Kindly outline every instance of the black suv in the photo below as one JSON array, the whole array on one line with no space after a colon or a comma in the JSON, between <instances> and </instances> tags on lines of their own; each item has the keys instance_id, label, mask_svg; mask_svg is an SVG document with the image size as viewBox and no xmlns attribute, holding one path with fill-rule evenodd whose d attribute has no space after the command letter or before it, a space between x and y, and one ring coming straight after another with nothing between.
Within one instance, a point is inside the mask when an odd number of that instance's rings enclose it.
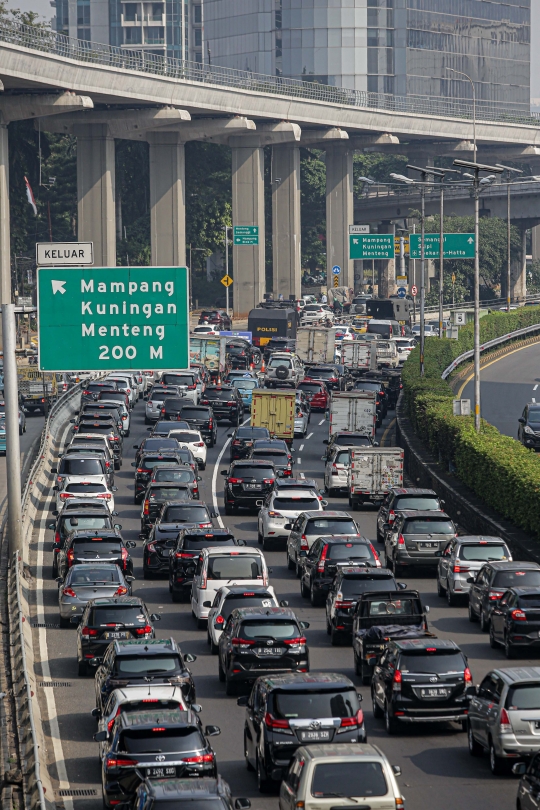
<instances>
[{"instance_id":1,"label":"black suv","mask_svg":"<svg viewBox=\"0 0 540 810\"><path fill-rule=\"evenodd\" d=\"M69 568L80 563L112 562L118 565L126 576L133 576L133 561L129 554L128 549L136 547L136 541L123 541L122 536L115 530L77 530L67 536L61 549L57 555L57 567L59 576L64 579Z\"/></svg>"},{"instance_id":2,"label":"black suv","mask_svg":"<svg viewBox=\"0 0 540 810\"><path fill-rule=\"evenodd\" d=\"M94 738L98 742L110 741L102 763L103 806L108 808L119 803L123 803L135 794L143 772L148 778L181 777L217 777L217 766L214 752L205 736L214 736L220 734L218 726L207 726L204 735L196 714L192 710L165 709L154 711L120 713L110 732L105 730L95 733ZM156 750L161 753L158 762Z\"/></svg>"},{"instance_id":3,"label":"black suv","mask_svg":"<svg viewBox=\"0 0 540 810\"><path fill-rule=\"evenodd\" d=\"M384 527L386 523L390 528L396 517L397 512L418 511L443 511L444 501L442 501L434 490L419 488L393 488L388 493L379 510L377 517L377 538L378 542L384 542L386 533Z\"/></svg>"},{"instance_id":4,"label":"black suv","mask_svg":"<svg viewBox=\"0 0 540 810\"><path fill-rule=\"evenodd\" d=\"M150 432L150 438L163 437L167 438L171 429L190 429L189 423L182 421L176 422L172 427L168 421L159 421L154 424L154 427L147 428L147 431Z\"/></svg>"},{"instance_id":5,"label":"black suv","mask_svg":"<svg viewBox=\"0 0 540 810\"><path fill-rule=\"evenodd\" d=\"M141 534L146 537L150 531L152 526L156 521L160 515L163 504L170 501L193 500L193 492L192 483L185 483L152 483L148 485L142 502L141 521ZM193 471L187 467L185 472L195 478ZM198 501L198 485L196 491L196 498ZM192 482L196 485L197 481Z\"/></svg>"},{"instance_id":6,"label":"black suv","mask_svg":"<svg viewBox=\"0 0 540 810\"><path fill-rule=\"evenodd\" d=\"M107 648L102 663L97 669L95 679L96 707L103 712L106 701L114 689L129 686L144 686L150 684L169 684L173 686L180 686L184 697L190 703L195 702L195 685L192 674L185 664L196 660L196 656L189 653L183 656L179 646L173 638L142 641L113 641Z\"/></svg>"},{"instance_id":7,"label":"black suv","mask_svg":"<svg viewBox=\"0 0 540 810\"><path fill-rule=\"evenodd\" d=\"M304 631L309 627L309 623L299 621L293 611L284 607L253 607L236 609L229 616L219 640L218 661L219 680L226 683L226 692L229 696L235 692L238 684L251 684L258 676L278 671L287 672L309 672L309 653Z\"/></svg>"},{"instance_id":8,"label":"black suv","mask_svg":"<svg viewBox=\"0 0 540 810\"><path fill-rule=\"evenodd\" d=\"M68 509L66 505L55 522L48 524L48 528L54 531L52 574L53 578L58 577L57 558L58 554L67 536L71 533L78 530L93 530L97 531L116 530L120 531L122 528L121 524L113 524L112 516L118 513L111 513L105 503L100 510L90 503L90 509L83 506Z\"/></svg>"},{"instance_id":9,"label":"black suv","mask_svg":"<svg viewBox=\"0 0 540 810\"><path fill-rule=\"evenodd\" d=\"M131 596L120 596L94 599L87 603L77 628L77 658L79 675L86 675L89 660L96 666L100 662L111 640L118 639L128 640L135 639L146 640L155 638L153 623L161 619L160 614L150 614L142 599Z\"/></svg>"},{"instance_id":10,"label":"black suv","mask_svg":"<svg viewBox=\"0 0 540 810\"><path fill-rule=\"evenodd\" d=\"M302 596L310 599L313 606L323 605L339 567L361 565L377 566L378 556L371 542L359 534L357 537L347 536L338 536L318 538L312 546L307 555L300 560L300 588Z\"/></svg>"},{"instance_id":11,"label":"black suv","mask_svg":"<svg viewBox=\"0 0 540 810\"><path fill-rule=\"evenodd\" d=\"M195 473L193 464L186 462L179 468L176 464L172 465L165 465L155 468L150 478L149 485L156 483L165 484L165 483L189 485L191 489L193 498L199 500L199 495L198 482L202 478ZM190 469L194 476L189 475Z\"/></svg>"},{"instance_id":12,"label":"black suv","mask_svg":"<svg viewBox=\"0 0 540 810\"><path fill-rule=\"evenodd\" d=\"M123 436L112 424L108 424L98 421L94 421L83 419L76 426L79 435L83 435L87 437L98 434L107 438L114 457L114 469L118 471L121 467L123 458Z\"/></svg>"},{"instance_id":13,"label":"black suv","mask_svg":"<svg viewBox=\"0 0 540 810\"><path fill-rule=\"evenodd\" d=\"M207 386L203 394L201 395L200 404L211 406L216 420L229 420L231 424L237 426L240 424L243 414L243 402L238 388L234 386L217 385L215 386Z\"/></svg>"},{"instance_id":14,"label":"black suv","mask_svg":"<svg viewBox=\"0 0 540 810\"><path fill-rule=\"evenodd\" d=\"M306 378L319 381L324 382L328 390L333 391L331 390L339 391L344 390L345 384L344 379L340 376L338 368L333 365L317 365L309 367L306 371Z\"/></svg>"},{"instance_id":15,"label":"black suv","mask_svg":"<svg viewBox=\"0 0 540 810\"><path fill-rule=\"evenodd\" d=\"M176 545L176 540L180 532L185 529L200 529L206 532L213 532L212 519L215 515L214 510L199 502L189 501L178 501L163 503L160 515L143 547L143 571L145 579L161 574L169 574L169 556ZM140 535L140 539L144 539L144 535Z\"/></svg>"},{"instance_id":16,"label":"black suv","mask_svg":"<svg viewBox=\"0 0 540 810\"><path fill-rule=\"evenodd\" d=\"M507 562L492 562L483 566L474 578L470 578L469 604L468 606L469 620L473 622L479 620L482 632L488 632L492 611L507 589L514 587L540 587L540 565L535 562L505 561Z\"/></svg>"},{"instance_id":17,"label":"black suv","mask_svg":"<svg viewBox=\"0 0 540 810\"><path fill-rule=\"evenodd\" d=\"M140 784L132 801L131 807L137 810L171 810L171 803L179 810L184 806L187 810L196 804L206 810L249 810L251 803L248 798L239 798L235 800L233 805L232 795L228 784L218 774L217 778L203 777L195 779L167 778L147 778Z\"/></svg>"},{"instance_id":18,"label":"black suv","mask_svg":"<svg viewBox=\"0 0 540 810\"><path fill-rule=\"evenodd\" d=\"M519 423L517 437L520 442L526 447L536 449L540 448L540 405L532 403L525 406L522 415L518 420Z\"/></svg>"},{"instance_id":19,"label":"black suv","mask_svg":"<svg viewBox=\"0 0 540 810\"><path fill-rule=\"evenodd\" d=\"M97 401L100 391L108 391L117 390L117 384L111 380L106 382L88 382L81 393L81 408L85 403L89 403Z\"/></svg>"},{"instance_id":20,"label":"black suv","mask_svg":"<svg viewBox=\"0 0 540 810\"><path fill-rule=\"evenodd\" d=\"M284 440L280 439L257 439L253 444L248 458L251 460L257 460L261 459L272 463L276 471L280 471L284 477L291 476L293 462L292 453Z\"/></svg>"},{"instance_id":21,"label":"black suv","mask_svg":"<svg viewBox=\"0 0 540 810\"><path fill-rule=\"evenodd\" d=\"M296 340L291 338L279 337L272 337L264 347L263 352L265 363L267 363L270 357L273 352L280 352L294 353L296 346Z\"/></svg>"},{"instance_id":22,"label":"black suv","mask_svg":"<svg viewBox=\"0 0 540 810\"><path fill-rule=\"evenodd\" d=\"M254 347L247 341L240 338L235 338L227 342L226 347L226 353L232 369L249 369L251 364L257 365L260 361L260 353L258 349Z\"/></svg>"},{"instance_id":23,"label":"black suv","mask_svg":"<svg viewBox=\"0 0 540 810\"><path fill-rule=\"evenodd\" d=\"M246 426L240 426L234 432L227 436L231 438L230 451L230 462L240 459L246 458L249 454L254 441L261 439L270 439L270 434L267 428Z\"/></svg>"},{"instance_id":24,"label":"black suv","mask_svg":"<svg viewBox=\"0 0 540 810\"><path fill-rule=\"evenodd\" d=\"M362 697L350 679L341 674L311 672L307 675L301 673L279 674L260 677L255 683L249 697L243 696L238 699L238 705L247 706L244 730L244 753L247 767L256 770L259 789L262 793L274 782L279 781L285 776L293 755L299 746L312 744L363 743L367 741L363 713L360 707Z\"/></svg>"},{"instance_id":25,"label":"black suv","mask_svg":"<svg viewBox=\"0 0 540 810\"><path fill-rule=\"evenodd\" d=\"M467 688L472 685L472 677L465 655L453 641L430 638L426 639L404 639L390 642L379 663L374 668L372 683L372 695L373 713L376 718L384 717L387 734L392 734L396 732L400 723L408 724L425 722L450 721L461 723L464 731L468 714L469 698L466 693Z\"/></svg>"},{"instance_id":26,"label":"black suv","mask_svg":"<svg viewBox=\"0 0 540 810\"><path fill-rule=\"evenodd\" d=\"M169 558L169 590L173 602L189 601L193 578L200 555L202 549L210 547L232 546L245 545L244 540L238 540L226 529L217 528L211 529L204 529L192 527L181 530Z\"/></svg>"},{"instance_id":27,"label":"black suv","mask_svg":"<svg viewBox=\"0 0 540 810\"><path fill-rule=\"evenodd\" d=\"M179 416L179 421L183 421L188 423L190 429L196 430L200 432L203 439L209 447L213 447L217 439L217 420L214 416L212 408L208 406L194 405L191 403L183 406Z\"/></svg>"},{"instance_id":28,"label":"black suv","mask_svg":"<svg viewBox=\"0 0 540 810\"><path fill-rule=\"evenodd\" d=\"M490 644L493 649L502 644L507 659L514 658L516 650L523 651L540 646L540 588L514 587L508 590L496 604L491 613L490 632Z\"/></svg>"},{"instance_id":29,"label":"black suv","mask_svg":"<svg viewBox=\"0 0 540 810\"><path fill-rule=\"evenodd\" d=\"M138 445L133 445L133 448L137 451L135 455L135 463L138 464L138 462L144 453L162 451L170 451L174 452L180 449L179 441L175 438L157 436L155 437L151 436L151 437L146 438Z\"/></svg>"},{"instance_id":30,"label":"black suv","mask_svg":"<svg viewBox=\"0 0 540 810\"><path fill-rule=\"evenodd\" d=\"M193 404L192 398L168 395L167 395L162 404L159 419L161 421L178 421L182 419L180 415L183 405Z\"/></svg>"},{"instance_id":31,"label":"black suv","mask_svg":"<svg viewBox=\"0 0 540 810\"><path fill-rule=\"evenodd\" d=\"M150 451L147 453L143 453L138 462L132 462L131 466L136 468L135 478L134 501L137 504L144 495L154 468L174 464L181 468L184 463L180 453L166 450L162 452Z\"/></svg>"},{"instance_id":32,"label":"black suv","mask_svg":"<svg viewBox=\"0 0 540 810\"><path fill-rule=\"evenodd\" d=\"M92 419L95 421L107 420L108 417L112 418L118 430L123 431L125 436L129 435L129 431L124 431L124 422L120 405L116 406L114 402L108 403L97 402L92 404L88 403L84 405L80 412L79 419Z\"/></svg>"},{"instance_id":33,"label":"black suv","mask_svg":"<svg viewBox=\"0 0 540 810\"><path fill-rule=\"evenodd\" d=\"M258 509L263 503L266 496L273 488L276 475L274 465L268 461L247 460L233 462L228 471L222 469L221 474L226 477L224 488L225 515L231 515L240 506L252 509Z\"/></svg>"},{"instance_id":34,"label":"black suv","mask_svg":"<svg viewBox=\"0 0 540 810\"><path fill-rule=\"evenodd\" d=\"M340 568L328 592L326 603L326 628L333 646L338 646L344 641L350 642L352 636L355 607L360 596L365 593L392 591L407 587L398 584L391 573L385 569L354 566Z\"/></svg>"}]
</instances>

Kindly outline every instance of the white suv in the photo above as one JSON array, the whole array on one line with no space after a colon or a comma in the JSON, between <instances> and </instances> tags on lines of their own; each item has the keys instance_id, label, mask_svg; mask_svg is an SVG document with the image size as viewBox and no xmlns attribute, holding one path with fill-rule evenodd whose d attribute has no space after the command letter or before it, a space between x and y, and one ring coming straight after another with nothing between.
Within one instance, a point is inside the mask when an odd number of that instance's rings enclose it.
<instances>
[{"instance_id":1,"label":"white suv","mask_svg":"<svg viewBox=\"0 0 540 810\"><path fill-rule=\"evenodd\" d=\"M284 527L293 523L301 513L308 510L313 511L317 510L322 511L328 505L326 500L320 500L317 491L296 490L292 489L273 491L268 497L263 507L259 510L258 521L258 541L264 550L279 541L286 541L291 530Z\"/></svg>"},{"instance_id":2,"label":"white suv","mask_svg":"<svg viewBox=\"0 0 540 810\"><path fill-rule=\"evenodd\" d=\"M284 352L276 352L271 355L267 365L264 381L267 388L289 385L296 388L305 375L304 367L301 361L295 355Z\"/></svg>"},{"instance_id":3,"label":"white suv","mask_svg":"<svg viewBox=\"0 0 540 810\"><path fill-rule=\"evenodd\" d=\"M192 585L191 599L192 613L197 621L199 628L206 627L208 617L216 592L223 586L235 584L241 584L247 586L268 586L268 577L269 573L264 556L260 550L251 547L239 548L229 551L214 547L204 548L198 562Z\"/></svg>"},{"instance_id":4,"label":"white suv","mask_svg":"<svg viewBox=\"0 0 540 810\"><path fill-rule=\"evenodd\" d=\"M207 642L211 648L212 654L218 654L218 643L226 622L233 610L237 608L289 606L287 602L278 602L276 595L272 586L247 586L241 585L223 586L217 591L209 613L208 620Z\"/></svg>"}]
</instances>

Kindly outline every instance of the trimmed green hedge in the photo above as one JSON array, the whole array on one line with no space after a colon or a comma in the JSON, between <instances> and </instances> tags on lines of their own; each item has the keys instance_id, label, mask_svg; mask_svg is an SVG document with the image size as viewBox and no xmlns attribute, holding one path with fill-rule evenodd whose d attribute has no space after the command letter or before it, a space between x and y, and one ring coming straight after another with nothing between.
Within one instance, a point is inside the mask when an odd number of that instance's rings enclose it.
<instances>
[{"instance_id":1,"label":"trimmed green hedge","mask_svg":"<svg viewBox=\"0 0 540 810\"><path fill-rule=\"evenodd\" d=\"M474 430L474 417L454 417L452 411L452 402L455 396L449 384L441 379L441 374L457 356L473 348L474 331L473 323L461 328L458 341L430 337L425 344L425 375L421 379L419 369L419 346L414 349L404 367L402 374L406 407L415 432L445 466L452 465L458 478L496 511L532 535L540 539L540 527L537 516L540 512L540 457L510 437L504 436L493 426L482 420L482 428L479 434ZM515 330L540 322L540 307L526 307L509 313L497 312L480 319L481 343Z\"/></svg>"}]
</instances>

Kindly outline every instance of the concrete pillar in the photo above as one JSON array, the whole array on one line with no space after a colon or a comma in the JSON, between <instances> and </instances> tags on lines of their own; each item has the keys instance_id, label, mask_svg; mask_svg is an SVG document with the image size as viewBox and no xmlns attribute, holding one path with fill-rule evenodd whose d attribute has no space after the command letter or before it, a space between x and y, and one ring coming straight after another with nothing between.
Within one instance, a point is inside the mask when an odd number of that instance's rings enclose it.
<instances>
[{"instance_id":1,"label":"concrete pillar","mask_svg":"<svg viewBox=\"0 0 540 810\"><path fill-rule=\"evenodd\" d=\"M395 259L379 260L379 298L387 298L396 292L396 282ZM395 237L395 224L385 221L379 226L379 233L384 234L393 234Z\"/></svg>"},{"instance_id":2,"label":"concrete pillar","mask_svg":"<svg viewBox=\"0 0 540 810\"><path fill-rule=\"evenodd\" d=\"M9 163L8 140L8 129L6 124L0 124L0 303L11 304L11 270L10 247L10 214L9 191Z\"/></svg>"},{"instance_id":3,"label":"concrete pillar","mask_svg":"<svg viewBox=\"0 0 540 810\"><path fill-rule=\"evenodd\" d=\"M265 233L264 210L264 151L262 147L250 147L234 146L232 150L232 217L233 225L250 225L259 227L259 245L235 245L233 239L233 313L236 318L245 318L248 314L263 298L266 286L265 281Z\"/></svg>"},{"instance_id":4,"label":"concrete pillar","mask_svg":"<svg viewBox=\"0 0 540 810\"><path fill-rule=\"evenodd\" d=\"M354 268L354 290L355 294L364 292L364 264L363 260L354 260L353 264Z\"/></svg>"},{"instance_id":5,"label":"concrete pillar","mask_svg":"<svg viewBox=\"0 0 540 810\"><path fill-rule=\"evenodd\" d=\"M296 298L301 298L301 224L300 201L300 150L296 145L280 144L272 147L272 228L273 252L273 292L276 299L280 293L286 298L293 294Z\"/></svg>"},{"instance_id":6,"label":"concrete pillar","mask_svg":"<svg viewBox=\"0 0 540 810\"><path fill-rule=\"evenodd\" d=\"M540 225L536 225L531 229L532 235L532 257L533 261L540 260Z\"/></svg>"},{"instance_id":7,"label":"concrete pillar","mask_svg":"<svg viewBox=\"0 0 540 810\"><path fill-rule=\"evenodd\" d=\"M153 266L186 266L185 186L185 147L178 132L148 132L149 150L150 194L151 262Z\"/></svg>"},{"instance_id":8,"label":"concrete pillar","mask_svg":"<svg viewBox=\"0 0 540 810\"><path fill-rule=\"evenodd\" d=\"M115 144L106 124L76 125L74 132L77 137L77 187L78 209L78 241L92 241L94 245L94 263L96 267L116 267L115 198Z\"/></svg>"},{"instance_id":9,"label":"concrete pillar","mask_svg":"<svg viewBox=\"0 0 540 810\"><path fill-rule=\"evenodd\" d=\"M327 258L327 281L331 284L331 270L334 265L341 266L340 286L354 287L354 282L353 262L349 259L349 245L348 226L354 223L353 198L353 157L354 151L347 142L341 143L337 142L326 147L326 236Z\"/></svg>"},{"instance_id":10,"label":"concrete pillar","mask_svg":"<svg viewBox=\"0 0 540 810\"><path fill-rule=\"evenodd\" d=\"M524 301L527 293L526 284L526 236L527 232L525 228L521 232L521 249L517 259L512 260L511 265L511 300L514 302Z\"/></svg>"}]
</instances>

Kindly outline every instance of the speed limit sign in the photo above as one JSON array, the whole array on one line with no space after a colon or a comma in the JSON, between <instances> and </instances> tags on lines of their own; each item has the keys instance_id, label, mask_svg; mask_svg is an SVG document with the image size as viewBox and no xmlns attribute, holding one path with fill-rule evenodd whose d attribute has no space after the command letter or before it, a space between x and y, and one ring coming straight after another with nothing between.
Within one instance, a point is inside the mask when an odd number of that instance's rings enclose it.
<instances>
[{"instance_id":1,"label":"speed limit sign","mask_svg":"<svg viewBox=\"0 0 540 810\"><path fill-rule=\"evenodd\" d=\"M418 289L416 285L413 285L411 288L411 292L413 296L416 296L418 292Z\"/></svg>"}]
</instances>

